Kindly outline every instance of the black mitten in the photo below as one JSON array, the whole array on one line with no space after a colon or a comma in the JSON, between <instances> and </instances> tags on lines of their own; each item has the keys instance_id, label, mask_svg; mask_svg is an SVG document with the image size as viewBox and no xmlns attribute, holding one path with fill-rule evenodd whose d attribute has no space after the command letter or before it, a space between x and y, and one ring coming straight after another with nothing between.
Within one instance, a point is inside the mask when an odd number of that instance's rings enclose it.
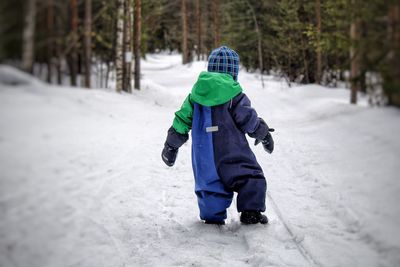
<instances>
[{"instance_id":1,"label":"black mitten","mask_svg":"<svg viewBox=\"0 0 400 267\"><path fill-rule=\"evenodd\" d=\"M249 136L256 139L255 141L255 145L259 144L261 142L265 151L269 152L267 153L272 153L274 148L274 142L270 133L270 132L274 132L274 128L269 128L268 126L262 118L259 118L260 122L255 132L251 133L249 133Z\"/></svg>"},{"instance_id":2,"label":"black mitten","mask_svg":"<svg viewBox=\"0 0 400 267\"><path fill-rule=\"evenodd\" d=\"M173 166L176 160L178 152L179 147L181 147L188 139L188 134L183 134L176 132L176 131L172 126L168 131L168 135L162 151L162 159L165 163L167 165L171 167Z\"/></svg>"},{"instance_id":3,"label":"black mitten","mask_svg":"<svg viewBox=\"0 0 400 267\"><path fill-rule=\"evenodd\" d=\"M178 152L178 148L176 148L169 146L167 142L166 142L162 151L162 159L165 163L167 165L171 168L174 164L176 160Z\"/></svg>"},{"instance_id":4,"label":"black mitten","mask_svg":"<svg viewBox=\"0 0 400 267\"><path fill-rule=\"evenodd\" d=\"M274 142L272 137L270 133L271 132L275 131L274 130L273 128L270 128L268 133L267 134L262 140L256 139L255 141L255 145L259 144L261 142L265 151L271 154L273 152L274 148Z\"/></svg>"}]
</instances>

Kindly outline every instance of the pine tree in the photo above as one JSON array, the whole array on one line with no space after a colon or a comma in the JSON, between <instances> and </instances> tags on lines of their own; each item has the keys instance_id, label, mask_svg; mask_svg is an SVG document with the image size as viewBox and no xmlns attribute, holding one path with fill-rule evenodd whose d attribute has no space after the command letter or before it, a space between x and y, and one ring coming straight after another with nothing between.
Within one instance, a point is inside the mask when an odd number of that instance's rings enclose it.
<instances>
[{"instance_id":1,"label":"pine tree","mask_svg":"<svg viewBox=\"0 0 400 267\"><path fill-rule=\"evenodd\" d=\"M22 46L23 44L22 53L22 68L26 71L31 73L33 71L34 51L35 26L36 24L36 0L29 0L27 6L25 14L25 23L23 33L23 39Z\"/></svg>"},{"instance_id":2,"label":"pine tree","mask_svg":"<svg viewBox=\"0 0 400 267\"><path fill-rule=\"evenodd\" d=\"M383 74L384 78L384 88L387 93L389 100L389 104L395 105L400 107L400 3L397 1L393 1L388 8L388 29L389 51L387 58L388 65L390 68Z\"/></svg>"},{"instance_id":3,"label":"pine tree","mask_svg":"<svg viewBox=\"0 0 400 267\"><path fill-rule=\"evenodd\" d=\"M189 58L188 41L188 30L187 5L186 0L181 0L181 9L182 29L182 63L185 64L189 62Z\"/></svg>"},{"instance_id":4,"label":"pine tree","mask_svg":"<svg viewBox=\"0 0 400 267\"><path fill-rule=\"evenodd\" d=\"M220 46L221 45L220 36L220 5L219 0L213 0L211 3L212 10L213 34L214 38L213 47L216 48Z\"/></svg>"},{"instance_id":5,"label":"pine tree","mask_svg":"<svg viewBox=\"0 0 400 267\"><path fill-rule=\"evenodd\" d=\"M257 41L258 61L258 67L260 71L261 81L262 86L264 89L263 72L264 69L263 64L262 43L262 38L261 31L260 29L258 20L254 9L250 2L246 0L247 6L249 7L254 23L254 30L257 37Z\"/></svg>"},{"instance_id":6,"label":"pine tree","mask_svg":"<svg viewBox=\"0 0 400 267\"><path fill-rule=\"evenodd\" d=\"M54 29L53 31L54 25L54 5L53 0L47 0L47 82L50 83L52 82L53 72L53 65L54 45Z\"/></svg>"},{"instance_id":7,"label":"pine tree","mask_svg":"<svg viewBox=\"0 0 400 267\"><path fill-rule=\"evenodd\" d=\"M141 46L142 26L141 28L142 22L141 16L142 10L142 5L141 0L135 0L135 4L134 27L135 28L134 33L135 37L134 38L134 52L135 60L134 81L134 88L138 90L140 90L140 75L141 71L140 67L141 51Z\"/></svg>"},{"instance_id":8,"label":"pine tree","mask_svg":"<svg viewBox=\"0 0 400 267\"><path fill-rule=\"evenodd\" d=\"M76 86L77 85L78 59L78 13L77 0L70 0L71 18L71 39L70 58L69 62L70 68L70 82L72 86Z\"/></svg>"},{"instance_id":9,"label":"pine tree","mask_svg":"<svg viewBox=\"0 0 400 267\"><path fill-rule=\"evenodd\" d=\"M91 37L92 17L92 4L91 0L85 0L85 11L84 32L84 45L85 67L85 84L84 82L85 87L90 88L91 86L91 67L92 61L91 63L92 57Z\"/></svg>"},{"instance_id":10,"label":"pine tree","mask_svg":"<svg viewBox=\"0 0 400 267\"><path fill-rule=\"evenodd\" d=\"M316 83L320 84L321 83L322 73L322 58L321 37L321 1L319 0L315 0L316 20L316 28L317 34L316 32L317 37L316 44L316 68L315 79Z\"/></svg>"},{"instance_id":11,"label":"pine tree","mask_svg":"<svg viewBox=\"0 0 400 267\"><path fill-rule=\"evenodd\" d=\"M350 70L351 90L351 94L350 103L355 104L357 103L357 94L359 90L360 63L360 53L358 49L360 41L360 20L357 15L358 14L353 14L353 19L350 26L350 37L352 44L350 50L350 59L351 65ZM356 4L356 0L352 0L352 4L355 9Z\"/></svg>"},{"instance_id":12,"label":"pine tree","mask_svg":"<svg viewBox=\"0 0 400 267\"><path fill-rule=\"evenodd\" d=\"M202 53L202 30L201 5L201 0L196 0L196 19L197 43L197 60L200 60Z\"/></svg>"}]
</instances>

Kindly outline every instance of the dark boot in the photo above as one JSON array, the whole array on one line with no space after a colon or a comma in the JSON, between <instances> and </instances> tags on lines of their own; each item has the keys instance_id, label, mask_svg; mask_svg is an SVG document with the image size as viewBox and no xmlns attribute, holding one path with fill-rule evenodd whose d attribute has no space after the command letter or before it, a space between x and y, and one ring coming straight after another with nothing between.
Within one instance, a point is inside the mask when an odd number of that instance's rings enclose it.
<instances>
[{"instance_id":1,"label":"dark boot","mask_svg":"<svg viewBox=\"0 0 400 267\"><path fill-rule=\"evenodd\" d=\"M264 215L257 211L244 211L241 213L240 220L243 224L258 224L256 223L266 224L268 223L268 219L267 216Z\"/></svg>"}]
</instances>

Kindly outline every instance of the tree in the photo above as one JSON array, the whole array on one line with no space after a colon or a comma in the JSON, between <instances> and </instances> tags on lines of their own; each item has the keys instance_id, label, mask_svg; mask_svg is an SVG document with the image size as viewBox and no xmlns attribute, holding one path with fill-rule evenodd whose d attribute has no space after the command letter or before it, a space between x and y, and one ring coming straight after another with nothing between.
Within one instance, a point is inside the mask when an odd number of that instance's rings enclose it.
<instances>
[{"instance_id":1,"label":"tree","mask_svg":"<svg viewBox=\"0 0 400 267\"><path fill-rule=\"evenodd\" d=\"M55 17L55 36L53 44L54 44L54 50L56 61L55 60L55 65L57 77L57 84L61 85L63 77L62 78L63 65L64 64L62 64L65 59L65 45L64 47L65 39L65 29L64 24L66 20L67 14L67 10L69 9L65 8L69 5L69 1L65 2L67 3L64 2L62 6L61 6L57 8L59 9L54 12L61 14Z\"/></svg>"},{"instance_id":2,"label":"tree","mask_svg":"<svg viewBox=\"0 0 400 267\"><path fill-rule=\"evenodd\" d=\"M53 0L48 0L47 3L47 82L50 83L52 82L53 70L53 64L52 64L54 52L54 5Z\"/></svg>"},{"instance_id":3,"label":"tree","mask_svg":"<svg viewBox=\"0 0 400 267\"><path fill-rule=\"evenodd\" d=\"M321 5L320 0L315 0L316 20L316 26L317 34L316 32L317 37L316 44L316 60L317 58L316 65L316 70L315 79L316 83L320 84L321 83L322 71L322 62L321 43Z\"/></svg>"},{"instance_id":4,"label":"tree","mask_svg":"<svg viewBox=\"0 0 400 267\"><path fill-rule=\"evenodd\" d=\"M134 87L135 89L140 90L140 75L141 71L140 67L141 51L141 38L142 34L141 25L141 0L135 0L135 4L134 27L134 54L135 58L134 79Z\"/></svg>"},{"instance_id":5,"label":"tree","mask_svg":"<svg viewBox=\"0 0 400 267\"><path fill-rule=\"evenodd\" d=\"M389 100L389 104L400 106L400 3L397 1L393 1L390 5L388 9L388 29L389 51L387 58L387 65L391 67L383 74L384 78L384 88L387 93Z\"/></svg>"},{"instance_id":6,"label":"tree","mask_svg":"<svg viewBox=\"0 0 400 267\"><path fill-rule=\"evenodd\" d=\"M91 54L92 50L91 45L91 36L92 14L92 0L85 0L85 12L84 33L84 52L85 58L85 87L90 88L91 86Z\"/></svg>"},{"instance_id":7,"label":"tree","mask_svg":"<svg viewBox=\"0 0 400 267\"><path fill-rule=\"evenodd\" d=\"M262 41L261 30L260 31L258 20L254 9L250 3L250 2L246 0L246 2L251 12L254 23L255 31L257 38L257 45L258 57L259 67L261 79L261 83L263 88L264 88L263 73L263 68L264 70L263 63L262 45Z\"/></svg>"},{"instance_id":8,"label":"tree","mask_svg":"<svg viewBox=\"0 0 400 267\"><path fill-rule=\"evenodd\" d=\"M202 28L201 9L201 2L200 0L196 0L196 21L197 29L196 27L197 33L197 60L200 60L202 53Z\"/></svg>"},{"instance_id":9,"label":"tree","mask_svg":"<svg viewBox=\"0 0 400 267\"><path fill-rule=\"evenodd\" d=\"M182 29L182 63L185 64L189 62L189 58L188 41L188 34L187 9L186 0L181 0L181 9Z\"/></svg>"},{"instance_id":10,"label":"tree","mask_svg":"<svg viewBox=\"0 0 400 267\"><path fill-rule=\"evenodd\" d=\"M213 26L213 35L214 37L213 48L215 48L219 47L221 42L220 41L220 5L219 0L213 0L212 3L212 8Z\"/></svg>"},{"instance_id":11,"label":"tree","mask_svg":"<svg viewBox=\"0 0 400 267\"><path fill-rule=\"evenodd\" d=\"M22 53L22 69L28 72L32 73L33 69L34 53L34 39L35 35L36 13L36 0L28 0L27 8L25 14L25 23L23 33L23 39L22 46L23 44Z\"/></svg>"},{"instance_id":12,"label":"tree","mask_svg":"<svg viewBox=\"0 0 400 267\"><path fill-rule=\"evenodd\" d=\"M360 53L358 49L360 42L360 20L356 14L354 14L353 19L350 26L350 39L352 43L350 49L350 61L351 63L350 70L351 92L350 103L355 104L357 103L357 94L359 90L360 63ZM353 4L355 8L355 0L352 0L352 4Z\"/></svg>"},{"instance_id":13,"label":"tree","mask_svg":"<svg viewBox=\"0 0 400 267\"><path fill-rule=\"evenodd\" d=\"M123 73L123 37L124 29L123 31L124 19L124 0L118 0L117 11L117 21L116 42L116 55L115 59L116 73L116 88L117 92L121 92L123 89L123 79L124 81Z\"/></svg>"},{"instance_id":14,"label":"tree","mask_svg":"<svg viewBox=\"0 0 400 267\"><path fill-rule=\"evenodd\" d=\"M130 0L125 0L124 3L124 20L123 29L124 49L123 47L124 52L123 65L124 65L123 72L124 73L123 78L123 90L127 92L131 92L131 71L132 47L131 42L132 44L131 36L132 34L131 9L132 8Z\"/></svg>"},{"instance_id":15,"label":"tree","mask_svg":"<svg viewBox=\"0 0 400 267\"><path fill-rule=\"evenodd\" d=\"M70 0L71 18L71 48L69 64L70 66L70 82L72 86L76 86L77 84L78 61L78 56L77 52L78 48L78 13L77 0Z\"/></svg>"}]
</instances>

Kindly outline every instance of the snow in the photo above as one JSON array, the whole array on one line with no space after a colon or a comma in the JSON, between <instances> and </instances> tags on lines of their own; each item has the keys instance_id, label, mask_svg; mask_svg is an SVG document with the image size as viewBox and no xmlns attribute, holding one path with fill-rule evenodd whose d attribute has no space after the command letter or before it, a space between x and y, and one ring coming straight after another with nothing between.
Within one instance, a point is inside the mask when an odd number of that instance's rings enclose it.
<instances>
[{"instance_id":1,"label":"snow","mask_svg":"<svg viewBox=\"0 0 400 267\"><path fill-rule=\"evenodd\" d=\"M265 75L266 88L262 89L258 76L241 70L239 80L259 114L275 131L275 151L271 156L256 146L254 150L268 180L267 214L271 220L268 225L245 226L240 224L234 202L228 213L227 225L220 227L203 224L198 218L190 156L190 141L180 149L176 165L170 169L161 162L160 153L174 115L191 88L199 72L206 68L205 62L197 62L182 67L180 55L150 54L143 63L142 91L128 95L102 89L83 89L49 86L8 66L0 66L0 240L0 266L371 266L400 266L400 237L397 229L400 222L400 191L399 170L400 142L396 134L400 131L400 111L393 108L371 108L363 103L356 106L348 104L349 92L344 89L328 89L316 85L288 87L284 81Z\"/></svg>"}]
</instances>

